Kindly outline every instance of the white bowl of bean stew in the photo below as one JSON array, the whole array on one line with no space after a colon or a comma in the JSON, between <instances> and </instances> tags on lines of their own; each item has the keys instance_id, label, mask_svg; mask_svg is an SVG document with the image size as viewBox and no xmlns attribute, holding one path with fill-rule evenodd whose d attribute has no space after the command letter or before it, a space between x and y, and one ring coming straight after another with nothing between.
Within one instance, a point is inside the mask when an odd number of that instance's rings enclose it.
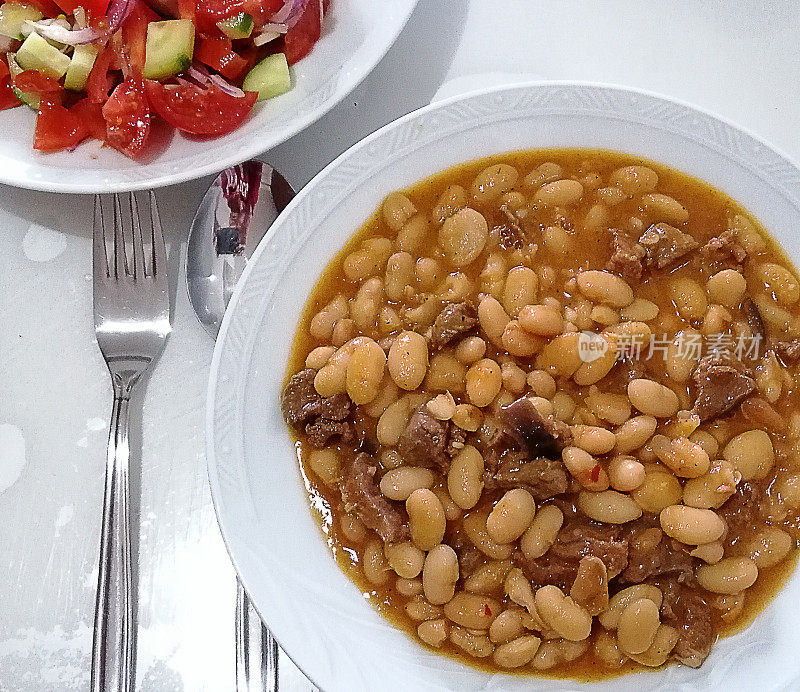
<instances>
[{"instance_id":1,"label":"white bowl of bean stew","mask_svg":"<svg viewBox=\"0 0 800 692\"><path fill-rule=\"evenodd\" d=\"M549 83L506 87L439 102L388 125L351 148L310 182L267 233L236 292L217 341L209 388L207 433L210 480L219 522L237 571L283 648L323 690L573 689L580 681L593 689L793 689L800 685L798 582L793 573L800 534L800 394L800 282L792 262L800 256L800 172L790 161L753 136L701 110L644 92L598 85Z\"/></svg>"}]
</instances>

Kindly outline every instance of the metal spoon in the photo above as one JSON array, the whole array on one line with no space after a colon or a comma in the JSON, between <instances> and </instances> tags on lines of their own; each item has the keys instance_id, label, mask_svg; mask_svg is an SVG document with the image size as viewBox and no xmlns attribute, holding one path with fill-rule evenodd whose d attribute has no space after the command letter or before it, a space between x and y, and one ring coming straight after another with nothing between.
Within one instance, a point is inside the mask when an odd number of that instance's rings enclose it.
<instances>
[{"instance_id":1,"label":"metal spoon","mask_svg":"<svg viewBox=\"0 0 800 692\"><path fill-rule=\"evenodd\" d=\"M188 240L186 271L189 298L195 312L212 337L216 339L229 300L250 256L271 225L295 193L283 176L268 165L258 161L248 161L224 171L218 176L204 197L192 224ZM236 692L278 692L278 645L258 615L242 585L237 578L236 621L235 625L236 647Z\"/></svg>"}]
</instances>

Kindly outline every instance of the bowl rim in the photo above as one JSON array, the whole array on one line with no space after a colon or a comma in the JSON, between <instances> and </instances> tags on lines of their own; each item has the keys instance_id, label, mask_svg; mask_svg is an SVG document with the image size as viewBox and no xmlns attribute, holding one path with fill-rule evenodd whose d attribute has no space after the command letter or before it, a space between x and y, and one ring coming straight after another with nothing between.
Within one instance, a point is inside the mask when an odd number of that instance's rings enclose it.
<instances>
[{"instance_id":1,"label":"bowl rim","mask_svg":"<svg viewBox=\"0 0 800 692\"><path fill-rule=\"evenodd\" d=\"M265 143L264 137L253 137L251 143L231 148L231 153L195 167L191 166L191 155L182 166L180 161L175 162L176 168L152 178L139 178L136 173L137 168L131 168L131 177L127 179L107 180L118 175L120 169L98 170L97 175L107 179L87 183L71 182L70 178L59 180L42 180L33 174L23 178L7 173L8 168L0 166L0 184L19 189L65 194L101 194L120 193L161 188L188 182L218 173L224 169L260 155L284 143L310 126L332 110L369 76L395 43L407 24L420 0L406 0L393 10L397 13L397 19L386 36L386 40L367 46L361 70L343 72L334 95L277 128L280 133L276 141ZM73 171L79 171L79 161Z\"/></svg>"},{"instance_id":2,"label":"bowl rim","mask_svg":"<svg viewBox=\"0 0 800 692\"><path fill-rule=\"evenodd\" d=\"M541 87L548 88L570 87L607 90L638 95L669 103L703 115L747 136L782 159L800 174L800 166L795 159L760 135L713 110L693 104L688 101L652 90L615 83L592 80L555 80L535 79L490 86L468 91L435 101L399 117L354 143L317 173L297 194L272 225L254 252L235 289L223 318L214 350L210 369L206 400L206 461L213 506L224 544L238 577L247 589L247 579L243 572L233 544L235 540L220 509L222 491L218 481L218 462L215 451L215 405L224 346L232 319L254 266L265 251L273 234L278 232L278 221L289 215L330 171L336 168L344 161L373 142L410 121L453 104L475 98L488 97L494 94ZM310 680L309 675L288 652L283 651ZM576 680L563 679L566 684L585 685ZM253 605L261 617L259 607L253 600Z\"/></svg>"}]
</instances>

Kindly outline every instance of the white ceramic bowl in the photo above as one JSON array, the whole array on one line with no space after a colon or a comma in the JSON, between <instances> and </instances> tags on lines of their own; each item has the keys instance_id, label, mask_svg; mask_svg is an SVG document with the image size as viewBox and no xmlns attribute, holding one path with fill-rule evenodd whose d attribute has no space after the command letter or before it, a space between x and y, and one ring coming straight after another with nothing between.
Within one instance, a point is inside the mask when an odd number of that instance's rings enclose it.
<instances>
[{"instance_id":1,"label":"white ceramic bowl","mask_svg":"<svg viewBox=\"0 0 800 692\"><path fill-rule=\"evenodd\" d=\"M418 0L392 0L385 2L370 0L333 0L323 26L322 37L308 56L293 67L294 88L286 94L257 105L253 116L237 131L219 139L203 141L193 140L176 133L165 150L150 160L134 161L109 148L102 148L98 142L83 143L76 151L45 154L32 150L35 113L24 107L0 112L0 182L19 187L56 192L75 193L113 192L159 187L198 178L255 156L283 142L315 121L341 101L373 68L397 38Z\"/></svg>"},{"instance_id":2,"label":"white ceramic bowl","mask_svg":"<svg viewBox=\"0 0 800 692\"><path fill-rule=\"evenodd\" d=\"M305 187L264 238L233 299L217 341L208 394L207 435L210 481L221 528L234 562L257 607L289 655L326 692L341 690L622 690L795 690L800 688L800 657L796 655L800 626L800 582L796 576L750 628L718 643L700 670L673 665L662 672L641 673L594 685L484 673L423 649L375 612L335 563L311 514L291 440L280 413L280 389L295 328L307 297L324 266L375 209L384 195L459 162L509 150L560 146L605 148L638 154L702 178L741 202L778 238L796 262L800 257L800 172L792 163L755 137L707 113L674 101L638 91L596 85L547 83L508 87L455 98L417 111L385 127L348 150Z\"/></svg>"}]
</instances>

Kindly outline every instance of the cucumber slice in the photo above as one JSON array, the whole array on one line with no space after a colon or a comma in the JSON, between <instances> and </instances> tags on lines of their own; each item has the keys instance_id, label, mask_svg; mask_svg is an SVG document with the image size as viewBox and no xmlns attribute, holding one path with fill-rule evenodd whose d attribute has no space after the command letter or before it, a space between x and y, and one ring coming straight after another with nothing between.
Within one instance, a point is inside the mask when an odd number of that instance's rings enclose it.
<instances>
[{"instance_id":1,"label":"cucumber slice","mask_svg":"<svg viewBox=\"0 0 800 692\"><path fill-rule=\"evenodd\" d=\"M43 14L35 8L30 6L14 2L6 2L0 6L0 35L16 40L20 40L24 38L22 31L25 21L37 21L43 18Z\"/></svg>"},{"instance_id":2,"label":"cucumber slice","mask_svg":"<svg viewBox=\"0 0 800 692\"><path fill-rule=\"evenodd\" d=\"M16 61L23 70L36 70L57 80L64 76L70 64L70 58L49 43L37 33L32 33L25 40L16 54Z\"/></svg>"},{"instance_id":3,"label":"cucumber slice","mask_svg":"<svg viewBox=\"0 0 800 692\"><path fill-rule=\"evenodd\" d=\"M248 72L243 81L242 90L250 92L257 92L259 101L271 98L291 90L291 79L285 55L281 53L266 56Z\"/></svg>"},{"instance_id":4,"label":"cucumber slice","mask_svg":"<svg viewBox=\"0 0 800 692\"><path fill-rule=\"evenodd\" d=\"M20 102L34 110L38 111L40 104L40 99L39 95L34 93L24 92L15 87L12 87L13 92ZM10 74L13 78L20 74L23 70L16 61L15 54L6 54Z\"/></svg>"},{"instance_id":5,"label":"cucumber slice","mask_svg":"<svg viewBox=\"0 0 800 692\"><path fill-rule=\"evenodd\" d=\"M252 15L243 12L234 17L217 22L217 26L224 35L231 39L244 39L249 38L254 28L254 24Z\"/></svg>"},{"instance_id":6,"label":"cucumber slice","mask_svg":"<svg viewBox=\"0 0 800 692\"><path fill-rule=\"evenodd\" d=\"M195 27L191 19L180 19L152 22L148 24L147 32L145 62L143 70L143 76L148 79L160 80L175 76L186 70L191 64L194 49Z\"/></svg>"},{"instance_id":7,"label":"cucumber slice","mask_svg":"<svg viewBox=\"0 0 800 692\"><path fill-rule=\"evenodd\" d=\"M92 69L99 53L99 48L92 44L76 46L68 68L65 75L64 85L66 89L73 91L84 91Z\"/></svg>"}]
</instances>

